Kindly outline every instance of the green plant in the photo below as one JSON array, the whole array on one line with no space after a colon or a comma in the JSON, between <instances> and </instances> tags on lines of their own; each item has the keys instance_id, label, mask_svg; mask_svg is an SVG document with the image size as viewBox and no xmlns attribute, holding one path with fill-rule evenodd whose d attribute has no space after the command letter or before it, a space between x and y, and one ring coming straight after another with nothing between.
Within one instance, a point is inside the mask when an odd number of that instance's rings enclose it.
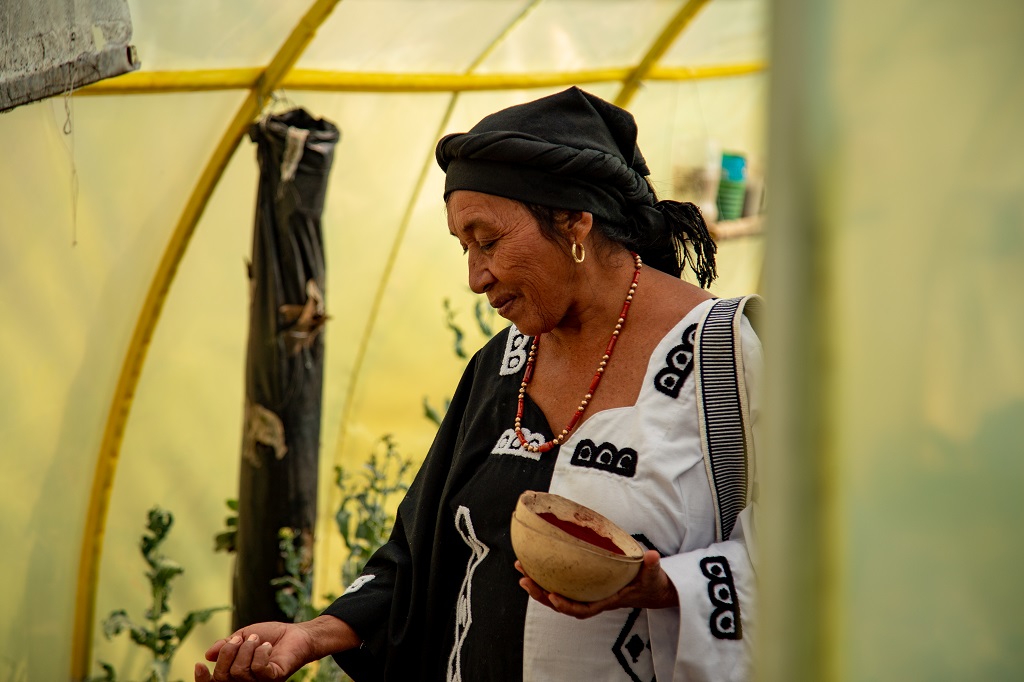
<instances>
[{"instance_id":1,"label":"green plant","mask_svg":"<svg viewBox=\"0 0 1024 682\"><path fill-rule=\"evenodd\" d=\"M312 600L312 559L309 545L295 542L296 530L289 528L283 528L279 530L281 556L284 560L286 575L272 580L271 584L279 588L275 595L278 606L294 622L303 622L316 617L319 613Z\"/></svg>"},{"instance_id":2,"label":"green plant","mask_svg":"<svg viewBox=\"0 0 1024 682\"><path fill-rule=\"evenodd\" d=\"M390 434L382 437L367 461L358 472L352 473L339 466L335 468L336 476L335 481L342 494L335 520L349 554L342 567L342 583L347 586L358 577L369 557L388 540L395 518L390 510L409 488L408 475L412 467L412 461L401 456Z\"/></svg>"},{"instance_id":3,"label":"green plant","mask_svg":"<svg viewBox=\"0 0 1024 682\"><path fill-rule=\"evenodd\" d=\"M359 576L368 558L387 541L395 520L392 510L394 501L408 489L412 461L402 457L390 435L385 435L380 440L361 469L353 473L337 465L335 481L341 492L341 498L335 520L349 554L342 567L343 584L348 585ZM282 611L296 622L310 620L321 612L313 600L311 542L296 542L296 531L285 527L279 531L281 556L284 560L286 575L271 582L279 588L275 598ZM348 679L332 658L326 657L314 665L303 668L290 678L290 682L335 682ZM324 595L324 602L334 601L334 595Z\"/></svg>"},{"instance_id":4,"label":"green plant","mask_svg":"<svg viewBox=\"0 0 1024 682\"><path fill-rule=\"evenodd\" d=\"M474 303L474 314L478 329L485 339L489 339L494 336L495 332L494 325L497 315L496 310L488 305L483 298L477 297Z\"/></svg>"},{"instance_id":5,"label":"green plant","mask_svg":"<svg viewBox=\"0 0 1024 682\"><path fill-rule=\"evenodd\" d=\"M338 665L332 657L328 656L315 663L305 666L289 678L287 682L351 682L351 680Z\"/></svg>"},{"instance_id":6,"label":"green plant","mask_svg":"<svg viewBox=\"0 0 1024 682\"><path fill-rule=\"evenodd\" d=\"M487 304L484 299L477 296L473 307L475 324L481 345L494 336L495 332L496 311ZM445 314L445 325L453 333L453 342L452 349L457 358L461 360L468 360L468 355L465 349L465 342L467 338L467 333L456 321L457 312L452 306L450 298L444 298L442 304ZM445 414L450 406L451 398L445 398L441 409L432 405L428 397L424 395L422 402L425 417L439 427Z\"/></svg>"},{"instance_id":7,"label":"green plant","mask_svg":"<svg viewBox=\"0 0 1024 682\"><path fill-rule=\"evenodd\" d=\"M215 536L215 552L235 553L237 546L238 514L238 499L227 499L225 503L229 511L229 515L225 519L225 530Z\"/></svg>"},{"instance_id":8,"label":"green plant","mask_svg":"<svg viewBox=\"0 0 1024 682\"><path fill-rule=\"evenodd\" d=\"M453 334L454 338L453 343L453 350L457 357L464 360L468 358L463 345L465 334L461 327L455 323L455 312L451 305L449 297L442 300L446 316L446 325Z\"/></svg>"},{"instance_id":9,"label":"green plant","mask_svg":"<svg viewBox=\"0 0 1024 682\"><path fill-rule=\"evenodd\" d=\"M280 542L280 552L285 564L286 575L272 580L272 584L279 588L276 594L277 603L285 614L296 623L310 620L319 614L320 609L314 605L312 597L312 560L309 543L296 543L296 530L283 527L279 532ZM316 663L302 668L289 678L289 682L339 682L348 679L331 657L325 657ZM333 595L325 595L325 601L333 601Z\"/></svg>"},{"instance_id":10,"label":"green plant","mask_svg":"<svg viewBox=\"0 0 1024 682\"><path fill-rule=\"evenodd\" d=\"M368 558L387 541L396 518L392 510L394 500L408 489L408 476L413 462L401 456L391 436L386 434L371 453L367 462L356 474L337 466L335 482L340 489L342 496L335 519L349 553L342 567L343 584L348 585L359 576ZM279 589L276 595L279 607L296 623L315 618L321 610L313 604L311 558L307 549L311 543L295 543L295 530L286 528L280 530L280 549L287 575L272 581ZM335 682L348 679L332 658L326 657L313 666L305 667L290 678L290 682ZM325 595L324 600L329 603L334 600L334 595Z\"/></svg>"},{"instance_id":11,"label":"green plant","mask_svg":"<svg viewBox=\"0 0 1024 682\"><path fill-rule=\"evenodd\" d=\"M145 621L140 624L132 620L124 609L114 610L103 623L103 631L108 640L127 630L133 642L151 651L152 658L149 674L144 682L167 682L171 662L175 653L196 625L206 622L216 612L230 608L226 606L205 609L189 612L179 626L161 620L170 610L168 603L171 592L171 581L185 572L182 567L159 552L159 548L166 539L173 524L173 515L168 511L155 506L148 511L147 533L141 537L140 550L149 568L146 575L150 585L151 605L144 613ZM92 678L93 682L117 682L116 670L107 662L100 662L105 676Z\"/></svg>"}]
</instances>

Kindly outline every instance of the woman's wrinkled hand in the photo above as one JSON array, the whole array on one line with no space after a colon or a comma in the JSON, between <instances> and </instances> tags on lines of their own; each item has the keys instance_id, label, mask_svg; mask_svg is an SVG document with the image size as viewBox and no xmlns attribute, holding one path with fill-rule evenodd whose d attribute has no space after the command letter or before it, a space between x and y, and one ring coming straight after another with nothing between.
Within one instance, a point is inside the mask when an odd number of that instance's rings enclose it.
<instances>
[{"instance_id":1,"label":"woman's wrinkled hand","mask_svg":"<svg viewBox=\"0 0 1024 682\"><path fill-rule=\"evenodd\" d=\"M247 626L235 632L231 637L217 641L207 651L205 656L208 661L216 662L212 672L202 663L196 663L194 676L195 682L260 682L274 680L285 680L314 657L314 648L308 632L297 625L285 623L269 622Z\"/></svg>"},{"instance_id":2,"label":"woman's wrinkled hand","mask_svg":"<svg viewBox=\"0 0 1024 682\"><path fill-rule=\"evenodd\" d=\"M519 561L515 561L515 567L524 577L520 579L519 584L533 599L558 612L580 619L586 619L608 610L623 608L665 608L678 606L678 596L674 587L661 565L658 552L651 550L645 553L640 570L634 580L613 595L603 600L592 602L578 602L558 594L546 591L530 578L526 574Z\"/></svg>"}]
</instances>

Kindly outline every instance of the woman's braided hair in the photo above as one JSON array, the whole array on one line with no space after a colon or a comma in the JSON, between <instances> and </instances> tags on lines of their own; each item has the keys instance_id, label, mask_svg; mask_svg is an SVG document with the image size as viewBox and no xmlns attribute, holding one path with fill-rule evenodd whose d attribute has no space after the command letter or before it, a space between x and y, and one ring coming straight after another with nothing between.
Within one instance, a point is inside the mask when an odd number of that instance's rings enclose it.
<instances>
[{"instance_id":1,"label":"woman's braided hair","mask_svg":"<svg viewBox=\"0 0 1024 682\"><path fill-rule=\"evenodd\" d=\"M660 201L656 203L665 214L665 223L668 228L660 234L652 235L634 222L627 227L594 217L594 228L605 238L639 254L645 264L676 277L680 277L685 266L695 273L699 285L704 289L717 277L716 260L717 247L698 207L690 202ZM537 221L545 237L555 242L564 241L565 236L560 228L570 212L532 203L524 203L525 207Z\"/></svg>"}]
</instances>

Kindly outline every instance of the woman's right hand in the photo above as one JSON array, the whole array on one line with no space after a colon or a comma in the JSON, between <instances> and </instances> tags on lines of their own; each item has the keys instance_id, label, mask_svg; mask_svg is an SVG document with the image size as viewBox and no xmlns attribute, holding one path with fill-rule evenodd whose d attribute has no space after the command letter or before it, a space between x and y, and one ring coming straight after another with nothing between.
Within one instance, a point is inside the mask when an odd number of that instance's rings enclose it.
<instances>
[{"instance_id":1,"label":"woman's right hand","mask_svg":"<svg viewBox=\"0 0 1024 682\"><path fill-rule=\"evenodd\" d=\"M286 679L305 665L332 653L344 651L360 646L361 638L346 622L329 615L322 615L312 620L296 624L276 622L266 622L247 626L237 631L230 637L217 642L206 651L205 658L215 664L212 674L205 664L197 663L195 667L195 682L261 682Z\"/></svg>"},{"instance_id":2,"label":"woman's right hand","mask_svg":"<svg viewBox=\"0 0 1024 682\"><path fill-rule=\"evenodd\" d=\"M315 643L309 630L298 624L267 622L247 626L235 632L231 637L217 641L205 653L206 660L216 663L212 672L202 662L195 665L195 682L253 682L271 680L284 680L308 663L317 659Z\"/></svg>"}]
</instances>

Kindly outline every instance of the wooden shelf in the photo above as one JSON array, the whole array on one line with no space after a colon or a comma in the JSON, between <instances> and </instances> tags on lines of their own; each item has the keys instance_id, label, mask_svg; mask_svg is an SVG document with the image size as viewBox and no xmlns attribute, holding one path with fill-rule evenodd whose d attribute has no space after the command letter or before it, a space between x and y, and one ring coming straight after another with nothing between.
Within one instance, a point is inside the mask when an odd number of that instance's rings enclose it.
<instances>
[{"instance_id":1,"label":"wooden shelf","mask_svg":"<svg viewBox=\"0 0 1024 682\"><path fill-rule=\"evenodd\" d=\"M709 224L709 229L716 242L761 235L764 215L749 216L735 220L723 221Z\"/></svg>"}]
</instances>

